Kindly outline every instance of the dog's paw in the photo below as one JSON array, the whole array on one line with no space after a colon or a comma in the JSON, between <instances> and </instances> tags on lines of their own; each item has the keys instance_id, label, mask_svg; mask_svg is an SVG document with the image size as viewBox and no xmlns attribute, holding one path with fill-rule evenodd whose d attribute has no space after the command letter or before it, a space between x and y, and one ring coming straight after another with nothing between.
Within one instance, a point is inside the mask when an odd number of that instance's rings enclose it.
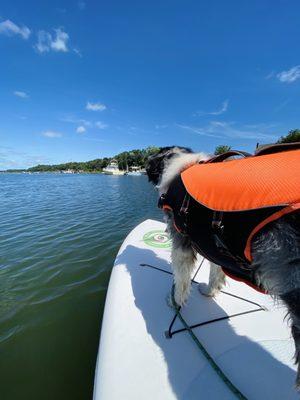
<instances>
[{"instance_id":1,"label":"dog's paw","mask_svg":"<svg viewBox=\"0 0 300 400\"><path fill-rule=\"evenodd\" d=\"M209 285L208 285L204 283L199 283L198 285L198 289L201 294L208 297L213 297L215 296L217 292L216 290L212 290Z\"/></svg>"},{"instance_id":2,"label":"dog's paw","mask_svg":"<svg viewBox=\"0 0 300 400\"><path fill-rule=\"evenodd\" d=\"M177 292L175 290L174 297L173 297L172 293L170 293L165 298L167 306L173 309L176 309L185 305L187 301L188 297L188 295L187 293ZM175 305L174 303L175 300Z\"/></svg>"},{"instance_id":3,"label":"dog's paw","mask_svg":"<svg viewBox=\"0 0 300 400\"><path fill-rule=\"evenodd\" d=\"M187 301L189 294L188 292L177 291L175 290L174 298L177 306L181 307L185 305Z\"/></svg>"},{"instance_id":4,"label":"dog's paw","mask_svg":"<svg viewBox=\"0 0 300 400\"><path fill-rule=\"evenodd\" d=\"M167 306L174 310L178 309L178 307L180 307L185 304L178 304L176 301L175 297L174 296L174 300L171 293L166 296L166 302ZM174 302L175 300L175 304Z\"/></svg>"}]
</instances>

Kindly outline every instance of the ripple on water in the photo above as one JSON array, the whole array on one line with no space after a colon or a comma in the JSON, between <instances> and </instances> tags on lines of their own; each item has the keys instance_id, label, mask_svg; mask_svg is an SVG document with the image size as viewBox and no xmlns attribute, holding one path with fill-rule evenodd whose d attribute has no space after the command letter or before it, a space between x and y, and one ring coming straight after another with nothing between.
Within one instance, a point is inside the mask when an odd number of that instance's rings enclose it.
<instances>
[{"instance_id":1,"label":"ripple on water","mask_svg":"<svg viewBox=\"0 0 300 400\"><path fill-rule=\"evenodd\" d=\"M136 224L147 218L160 218L161 214L156 208L156 194L144 177L113 177L98 175L64 175L42 174L35 175L15 174L1 174L0 178L1 190L0 215L1 228L0 235L1 250L0 255L0 369L1 382L0 398L17 400L26 398L44 400L91 399L95 362L98 346L100 323L110 271L119 246L126 235Z\"/></svg>"}]
</instances>

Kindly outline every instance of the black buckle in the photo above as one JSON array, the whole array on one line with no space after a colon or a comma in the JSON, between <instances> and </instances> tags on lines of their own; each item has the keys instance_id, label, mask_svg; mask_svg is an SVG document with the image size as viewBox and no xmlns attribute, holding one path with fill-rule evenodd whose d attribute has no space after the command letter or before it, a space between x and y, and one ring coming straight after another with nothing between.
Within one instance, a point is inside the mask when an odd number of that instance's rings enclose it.
<instances>
[{"instance_id":1,"label":"black buckle","mask_svg":"<svg viewBox=\"0 0 300 400\"><path fill-rule=\"evenodd\" d=\"M223 221L223 212L215 211L214 211L211 225L213 232L217 233L218 234L223 234L224 228Z\"/></svg>"},{"instance_id":2,"label":"black buckle","mask_svg":"<svg viewBox=\"0 0 300 400\"><path fill-rule=\"evenodd\" d=\"M190 202L190 196L187 191L186 193L183 202L179 211L179 215L182 219L183 228L182 233L185 234L187 233L188 227L189 208Z\"/></svg>"},{"instance_id":3,"label":"black buckle","mask_svg":"<svg viewBox=\"0 0 300 400\"><path fill-rule=\"evenodd\" d=\"M159 197L158 202L158 208L163 208L163 206L165 203L166 198L166 194L163 194Z\"/></svg>"}]
</instances>

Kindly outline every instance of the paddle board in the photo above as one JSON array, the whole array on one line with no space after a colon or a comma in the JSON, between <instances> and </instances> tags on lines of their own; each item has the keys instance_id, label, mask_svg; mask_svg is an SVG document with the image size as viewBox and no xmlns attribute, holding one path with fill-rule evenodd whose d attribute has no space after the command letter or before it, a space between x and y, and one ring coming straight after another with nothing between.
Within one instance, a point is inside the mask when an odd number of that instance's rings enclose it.
<instances>
[{"instance_id":1,"label":"paddle board","mask_svg":"<svg viewBox=\"0 0 300 400\"><path fill-rule=\"evenodd\" d=\"M177 317L171 331L171 335L166 335L175 312L166 302L172 286L172 273L170 265L171 243L165 231L165 224L152 220L146 220L135 228L124 241L115 260L108 289L102 325L101 336L94 383L94 400L150 400L237 399L211 366L183 326ZM285 318L286 310L282 305L274 303L269 296L261 294L246 285L227 278L227 284L223 292L212 299L201 295L197 288L197 282L208 282L209 264L199 256L195 270L195 276L190 297L187 304L181 309L181 314L190 326L205 323L193 329L194 333L210 355L230 380L247 399L269 399L288 400L300 398L294 388L296 369L293 363L294 344Z\"/></svg>"}]
</instances>

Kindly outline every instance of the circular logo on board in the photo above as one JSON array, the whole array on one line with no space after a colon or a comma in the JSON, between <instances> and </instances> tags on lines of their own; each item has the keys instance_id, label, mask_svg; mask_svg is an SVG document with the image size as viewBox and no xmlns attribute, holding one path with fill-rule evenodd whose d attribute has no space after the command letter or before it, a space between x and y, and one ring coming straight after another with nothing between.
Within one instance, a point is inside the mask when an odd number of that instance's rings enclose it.
<instances>
[{"instance_id":1,"label":"circular logo on board","mask_svg":"<svg viewBox=\"0 0 300 400\"><path fill-rule=\"evenodd\" d=\"M143 239L144 243L152 247L160 248L164 248L167 249L171 247L171 240L166 232L162 230L154 230L146 233L143 237Z\"/></svg>"}]
</instances>

